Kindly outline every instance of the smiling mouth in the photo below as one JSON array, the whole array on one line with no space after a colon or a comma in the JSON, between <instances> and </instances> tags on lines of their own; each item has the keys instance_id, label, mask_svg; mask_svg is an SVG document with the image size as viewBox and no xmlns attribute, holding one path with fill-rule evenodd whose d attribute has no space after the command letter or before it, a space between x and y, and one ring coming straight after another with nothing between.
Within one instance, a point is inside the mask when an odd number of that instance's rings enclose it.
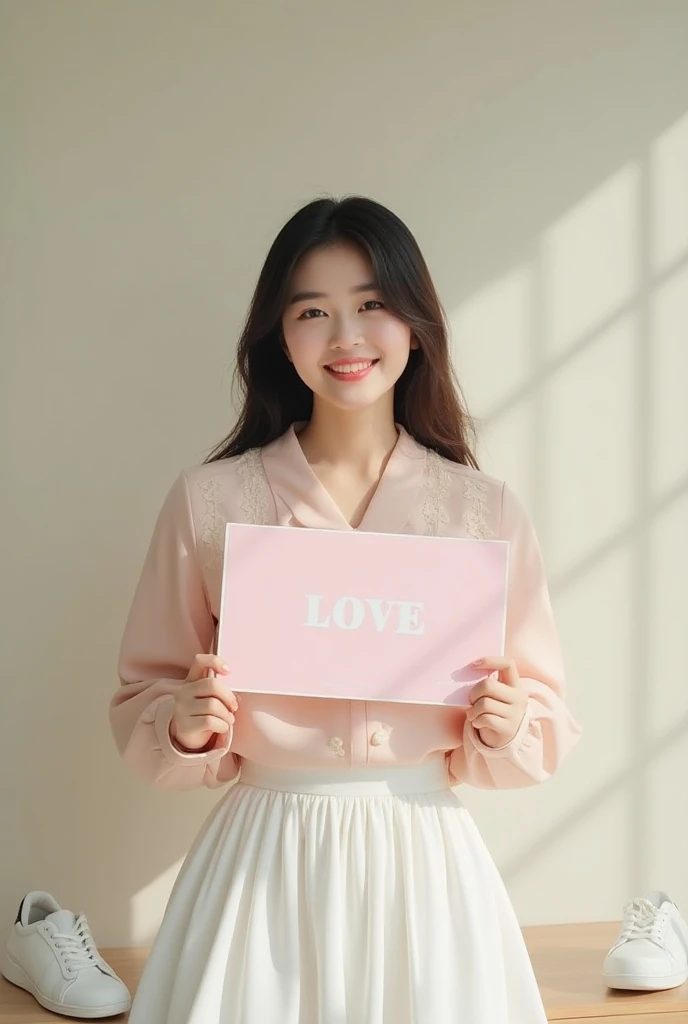
<instances>
[{"instance_id":1,"label":"smiling mouth","mask_svg":"<svg viewBox=\"0 0 688 1024\"><path fill-rule=\"evenodd\" d=\"M368 374L379 361L378 359L369 359L347 362L340 362L329 364L324 367L329 374L337 379L344 379L357 380Z\"/></svg>"}]
</instances>

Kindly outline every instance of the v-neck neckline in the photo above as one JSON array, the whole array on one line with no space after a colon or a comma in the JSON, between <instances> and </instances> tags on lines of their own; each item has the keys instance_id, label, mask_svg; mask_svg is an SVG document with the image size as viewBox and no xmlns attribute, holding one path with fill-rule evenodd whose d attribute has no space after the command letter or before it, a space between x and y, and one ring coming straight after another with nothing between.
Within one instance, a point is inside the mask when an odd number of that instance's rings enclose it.
<instances>
[{"instance_id":1,"label":"v-neck neckline","mask_svg":"<svg viewBox=\"0 0 688 1024\"><path fill-rule=\"evenodd\" d=\"M353 532L402 532L409 518L422 482L426 462L427 450L413 439L402 426L397 425L398 438L359 524L354 528L307 460L297 436L297 425L292 425L284 435L263 450L263 463L272 492L284 501L298 525L314 528L337 529Z\"/></svg>"},{"instance_id":2,"label":"v-neck neckline","mask_svg":"<svg viewBox=\"0 0 688 1024\"><path fill-rule=\"evenodd\" d=\"M386 476L401 442L401 428L397 426L397 439L394 446L387 456L384 467L373 490L359 523L355 526L351 523L338 503L309 461L299 439L299 432L294 425L292 429L297 446L306 468L322 492L323 501L331 505L333 521L339 518L343 529L353 532L365 532L365 523L369 513L374 511L373 507L384 486Z\"/></svg>"}]
</instances>

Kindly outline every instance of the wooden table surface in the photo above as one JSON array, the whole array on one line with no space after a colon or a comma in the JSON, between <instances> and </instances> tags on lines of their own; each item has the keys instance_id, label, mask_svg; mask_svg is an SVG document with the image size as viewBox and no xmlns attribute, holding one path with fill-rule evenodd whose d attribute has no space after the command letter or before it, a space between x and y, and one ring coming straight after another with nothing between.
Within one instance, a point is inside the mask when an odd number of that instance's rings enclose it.
<instances>
[{"instance_id":1,"label":"wooden table surface","mask_svg":"<svg viewBox=\"0 0 688 1024\"><path fill-rule=\"evenodd\" d=\"M669 991L649 994L608 992L602 981L601 970L604 957L618 933L619 925L599 923L525 928L524 933L550 1021L583 1021L587 1024L632 1024L688 1024L688 985Z\"/></svg>"},{"instance_id":2,"label":"wooden table surface","mask_svg":"<svg viewBox=\"0 0 688 1024\"><path fill-rule=\"evenodd\" d=\"M588 924L526 928L524 932L550 1021L582 1022L586 1024L688 1024L688 985L676 990L651 994L609 993L604 987L600 974L602 961L618 930L616 924ZM28 994L13 987L0 978L0 1024L44 1024L48 1022L64 1022L65 1018L43 1011ZM134 992L146 958L146 951L135 949L102 950L104 957ZM123 1023L127 1017L121 1016L113 1019Z\"/></svg>"}]
</instances>

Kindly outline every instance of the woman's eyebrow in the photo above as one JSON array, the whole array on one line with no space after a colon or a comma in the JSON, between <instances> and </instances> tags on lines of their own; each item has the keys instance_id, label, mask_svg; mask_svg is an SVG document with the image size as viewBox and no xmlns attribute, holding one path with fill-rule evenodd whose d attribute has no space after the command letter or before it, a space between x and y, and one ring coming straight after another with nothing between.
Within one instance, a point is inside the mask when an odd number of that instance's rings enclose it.
<instances>
[{"instance_id":1,"label":"woman's eyebrow","mask_svg":"<svg viewBox=\"0 0 688 1024\"><path fill-rule=\"evenodd\" d=\"M328 298L327 293L311 291L303 291L295 293L290 299L288 304L292 305L300 302ZM365 292L374 291L378 291L378 285L374 282L368 282L364 284L358 285L351 289L351 294L357 294Z\"/></svg>"}]
</instances>

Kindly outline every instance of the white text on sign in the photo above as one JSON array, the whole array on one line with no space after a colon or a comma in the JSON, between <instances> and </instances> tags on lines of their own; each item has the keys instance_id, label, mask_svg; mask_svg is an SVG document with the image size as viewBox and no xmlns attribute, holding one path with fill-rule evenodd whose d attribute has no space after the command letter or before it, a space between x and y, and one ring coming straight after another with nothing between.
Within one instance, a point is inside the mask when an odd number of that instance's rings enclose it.
<instances>
[{"instance_id":1,"label":"white text on sign","mask_svg":"<svg viewBox=\"0 0 688 1024\"><path fill-rule=\"evenodd\" d=\"M357 597L345 596L338 598L329 609L322 607L325 599L322 595L306 594L307 606L306 626L317 628L335 628L351 631L363 628L368 622L372 623L377 632L393 631L398 634L416 636L424 635L425 628L422 618L424 606L421 602L401 601L389 601L373 598L361 599Z\"/></svg>"}]
</instances>

